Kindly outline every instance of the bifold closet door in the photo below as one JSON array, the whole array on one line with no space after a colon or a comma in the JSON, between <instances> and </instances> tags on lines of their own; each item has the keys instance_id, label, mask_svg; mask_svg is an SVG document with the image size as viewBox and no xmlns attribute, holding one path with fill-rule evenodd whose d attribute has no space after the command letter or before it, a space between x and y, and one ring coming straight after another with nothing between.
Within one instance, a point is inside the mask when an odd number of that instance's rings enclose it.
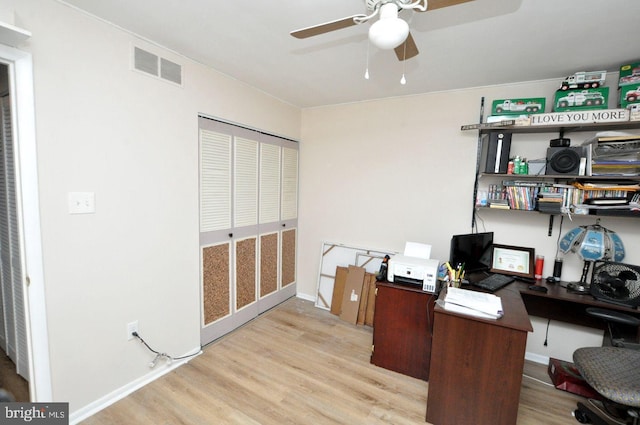
<instances>
[{"instance_id":1,"label":"bifold closet door","mask_svg":"<svg viewBox=\"0 0 640 425\"><path fill-rule=\"evenodd\" d=\"M281 247L282 255L282 273L281 284L283 288L296 282L296 229L290 229L282 232L282 249Z\"/></svg>"},{"instance_id":2,"label":"bifold closet door","mask_svg":"<svg viewBox=\"0 0 640 425\"><path fill-rule=\"evenodd\" d=\"M0 120L2 125L0 129L0 268L2 303L2 315L4 335L4 349L6 353L16 364L17 373L27 380L29 375L29 366L27 336L27 329L21 241L20 226L18 213L17 184L17 171L15 165L15 154L11 115L11 102L9 96L5 96L0 99Z\"/></svg>"},{"instance_id":3,"label":"bifold closet door","mask_svg":"<svg viewBox=\"0 0 640 425\"><path fill-rule=\"evenodd\" d=\"M230 268L230 254L231 244L227 242L202 248L202 280L203 288L202 295L203 301L204 325L206 326L231 314L230 299L231 295Z\"/></svg>"},{"instance_id":4,"label":"bifold closet door","mask_svg":"<svg viewBox=\"0 0 640 425\"><path fill-rule=\"evenodd\" d=\"M259 297L262 298L276 292L278 288L279 240L279 233L276 232L272 233L264 234L260 236L260 279L259 277L260 290Z\"/></svg>"},{"instance_id":5,"label":"bifold closet door","mask_svg":"<svg viewBox=\"0 0 640 425\"><path fill-rule=\"evenodd\" d=\"M201 342L205 344L227 333L295 294L295 260L297 218L298 160L297 143L274 136L201 117L200 124L200 225L202 316Z\"/></svg>"}]
</instances>

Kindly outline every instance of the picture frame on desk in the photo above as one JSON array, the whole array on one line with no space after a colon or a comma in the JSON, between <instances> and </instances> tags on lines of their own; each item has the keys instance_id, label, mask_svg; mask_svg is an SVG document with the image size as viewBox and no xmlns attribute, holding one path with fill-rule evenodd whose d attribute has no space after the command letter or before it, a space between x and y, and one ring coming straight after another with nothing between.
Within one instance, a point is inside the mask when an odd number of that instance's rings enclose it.
<instances>
[{"instance_id":1,"label":"picture frame on desk","mask_svg":"<svg viewBox=\"0 0 640 425\"><path fill-rule=\"evenodd\" d=\"M521 277L529 279L534 279L535 248L532 248L506 245L494 244L492 250L491 263L490 272L495 273Z\"/></svg>"}]
</instances>

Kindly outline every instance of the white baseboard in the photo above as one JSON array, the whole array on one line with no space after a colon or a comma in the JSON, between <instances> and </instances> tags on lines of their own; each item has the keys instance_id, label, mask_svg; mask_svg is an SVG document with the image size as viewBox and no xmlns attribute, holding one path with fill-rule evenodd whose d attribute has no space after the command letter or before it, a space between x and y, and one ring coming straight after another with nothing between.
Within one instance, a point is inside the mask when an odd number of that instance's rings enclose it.
<instances>
[{"instance_id":1,"label":"white baseboard","mask_svg":"<svg viewBox=\"0 0 640 425\"><path fill-rule=\"evenodd\" d=\"M526 352L525 355L525 360L528 360L537 363L548 365L550 358L547 356L545 356L538 354L530 352Z\"/></svg>"},{"instance_id":2,"label":"white baseboard","mask_svg":"<svg viewBox=\"0 0 640 425\"><path fill-rule=\"evenodd\" d=\"M69 417L70 425L75 425L125 397L155 380L185 364L202 353L201 348L199 347L190 352L194 356L189 358L175 361L169 363L165 362L160 363L147 374L129 383L122 387L117 389L101 398L71 413Z\"/></svg>"},{"instance_id":3,"label":"white baseboard","mask_svg":"<svg viewBox=\"0 0 640 425\"><path fill-rule=\"evenodd\" d=\"M305 300L315 302L317 297L306 294L298 292L296 295L297 298L300 298Z\"/></svg>"}]
</instances>

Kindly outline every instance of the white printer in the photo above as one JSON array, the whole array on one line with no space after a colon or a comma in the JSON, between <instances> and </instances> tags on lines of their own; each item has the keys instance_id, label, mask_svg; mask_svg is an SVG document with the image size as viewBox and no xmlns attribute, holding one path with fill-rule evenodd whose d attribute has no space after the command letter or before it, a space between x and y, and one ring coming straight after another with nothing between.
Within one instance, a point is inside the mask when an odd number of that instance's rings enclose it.
<instances>
[{"instance_id":1,"label":"white printer","mask_svg":"<svg viewBox=\"0 0 640 425\"><path fill-rule=\"evenodd\" d=\"M439 265L439 261L434 259L428 259L398 254L391 257L388 261L387 280L390 282L422 286L422 290L426 292L435 293L437 289L437 277Z\"/></svg>"}]
</instances>

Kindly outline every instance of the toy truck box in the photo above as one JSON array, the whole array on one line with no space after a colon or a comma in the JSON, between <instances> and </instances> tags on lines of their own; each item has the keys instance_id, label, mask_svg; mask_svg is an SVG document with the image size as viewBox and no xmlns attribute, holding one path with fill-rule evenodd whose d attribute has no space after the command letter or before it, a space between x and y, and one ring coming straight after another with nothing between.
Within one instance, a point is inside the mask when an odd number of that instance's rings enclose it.
<instances>
[{"instance_id":1,"label":"toy truck box","mask_svg":"<svg viewBox=\"0 0 640 425\"><path fill-rule=\"evenodd\" d=\"M492 115L517 115L537 113L544 113L546 98L521 98L519 99L504 99L494 100L492 104Z\"/></svg>"},{"instance_id":2,"label":"toy truck box","mask_svg":"<svg viewBox=\"0 0 640 425\"><path fill-rule=\"evenodd\" d=\"M600 87L600 88L581 90L572 90L564 91L558 90L555 95L554 102L554 111L559 112L579 110L598 109L608 109L608 97L609 87Z\"/></svg>"},{"instance_id":3,"label":"toy truck box","mask_svg":"<svg viewBox=\"0 0 640 425\"><path fill-rule=\"evenodd\" d=\"M626 108L630 105L640 103L640 81L635 85L623 86L619 88L620 94L620 99L619 103L621 108Z\"/></svg>"},{"instance_id":4,"label":"toy truck box","mask_svg":"<svg viewBox=\"0 0 640 425\"><path fill-rule=\"evenodd\" d=\"M587 72L581 71L573 74L567 77L562 81L560 89L563 90L597 88L603 85L605 82L607 71L593 71Z\"/></svg>"},{"instance_id":5,"label":"toy truck box","mask_svg":"<svg viewBox=\"0 0 640 425\"><path fill-rule=\"evenodd\" d=\"M620 67L619 80L619 86L621 87L634 84L640 85L640 62L634 62L636 63L625 64Z\"/></svg>"},{"instance_id":6,"label":"toy truck box","mask_svg":"<svg viewBox=\"0 0 640 425\"><path fill-rule=\"evenodd\" d=\"M636 104L631 104L627 106L628 111L629 109L630 115L630 121L640 121L640 103L634 103Z\"/></svg>"}]
</instances>

